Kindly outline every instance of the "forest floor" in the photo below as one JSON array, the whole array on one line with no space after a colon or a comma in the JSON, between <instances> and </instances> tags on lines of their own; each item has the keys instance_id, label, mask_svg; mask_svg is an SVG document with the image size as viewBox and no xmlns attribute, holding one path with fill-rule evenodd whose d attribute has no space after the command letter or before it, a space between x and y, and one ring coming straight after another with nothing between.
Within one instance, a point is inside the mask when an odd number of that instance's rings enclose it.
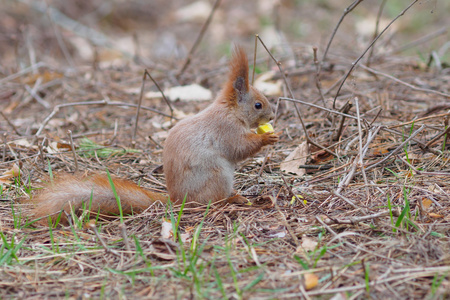
<instances>
[{"instance_id":1,"label":"forest floor","mask_svg":"<svg viewBox=\"0 0 450 300\"><path fill-rule=\"evenodd\" d=\"M183 1L179 0L131 1L1 1L0 18L0 299L125 299L129 298L218 299L449 299L450 290L450 39L448 14L450 4L444 1L412 2L396 1L316 1ZM32 223L27 216L31 205L21 200L28 199L62 173L76 173L81 176L108 171L114 176L130 179L148 189L166 192L161 166L163 145L169 129L179 120L206 108L224 83L233 42L243 45L249 55L251 80L278 107L274 128L281 132L280 141L240 164L235 175L235 189L248 198L252 204L186 208L157 203L141 214L91 222L85 213L72 219L70 226L43 227ZM144 87L138 122L135 111ZM181 85L189 90L177 93Z\"/></svg>"}]
</instances>

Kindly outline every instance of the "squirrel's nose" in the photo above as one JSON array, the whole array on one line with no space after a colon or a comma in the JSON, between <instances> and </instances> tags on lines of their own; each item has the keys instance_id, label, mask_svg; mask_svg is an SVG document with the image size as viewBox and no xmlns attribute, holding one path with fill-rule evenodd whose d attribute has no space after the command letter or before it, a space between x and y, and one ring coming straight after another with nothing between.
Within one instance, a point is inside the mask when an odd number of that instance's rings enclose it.
<instances>
[{"instance_id":1,"label":"squirrel's nose","mask_svg":"<svg viewBox=\"0 0 450 300\"><path fill-rule=\"evenodd\" d=\"M269 119L270 121L274 119L275 115L273 111L272 112L269 117Z\"/></svg>"}]
</instances>

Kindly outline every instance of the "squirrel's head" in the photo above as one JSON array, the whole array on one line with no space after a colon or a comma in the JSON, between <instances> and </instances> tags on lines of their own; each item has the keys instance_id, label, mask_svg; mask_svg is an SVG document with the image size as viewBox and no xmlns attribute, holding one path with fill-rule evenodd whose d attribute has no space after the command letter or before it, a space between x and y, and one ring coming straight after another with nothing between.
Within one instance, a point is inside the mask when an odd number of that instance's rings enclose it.
<instances>
[{"instance_id":1,"label":"squirrel's head","mask_svg":"<svg viewBox=\"0 0 450 300\"><path fill-rule=\"evenodd\" d=\"M272 106L264 95L252 86L249 84L248 73L248 60L243 48L235 45L230 65L230 72L228 81L224 91L224 93L228 105L234 109L240 119L241 119L251 128L253 128L266 123L273 119L275 115Z\"/></svg>"}]
</instances>

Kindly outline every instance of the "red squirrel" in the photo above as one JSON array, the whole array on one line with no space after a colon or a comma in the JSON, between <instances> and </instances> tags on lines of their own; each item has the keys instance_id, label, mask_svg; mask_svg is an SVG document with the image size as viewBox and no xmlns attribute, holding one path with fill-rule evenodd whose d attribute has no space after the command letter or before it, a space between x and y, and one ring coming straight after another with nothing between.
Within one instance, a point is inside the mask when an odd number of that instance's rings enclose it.
<instances>
[{"instance_id":1,"label":"red squirrel","mask_svg":"<svg viewBox=\"0 0 450 300\"><path fill-rule=\"evenodd\" d=\"M185 199L187 205L192 206L223 201L234 202L244 202L246 197L233 194L233 177L237 163L257 153L263 146L276 143L279 135L273 133L255 134L250 129L268 122L274 118L273 108L264 95L249 84L247 56L241 47L235 45L230 65L229 77L224 87L212 104L202 111L177 123L170 131L165 143L163 154L163 166L169 198L173 203L180 203ZM59 179L36 195L32 201L35 205L32 214L33 218L42 218L39 223L48 224L47 215L54 219L63 209L67 213L72 209L78 212L83 206L94 212L110 215L118 214L119 210L107 176L103 175L94 175L83 179L70 175L62 175ZM122 179L113 179L116 190L120 198L123 214L139 213L156 201L168 202L168 195L147 191L132 182ZM67 225L67 218L63 212L60 221Z\"/></svg>"}]
</instances>

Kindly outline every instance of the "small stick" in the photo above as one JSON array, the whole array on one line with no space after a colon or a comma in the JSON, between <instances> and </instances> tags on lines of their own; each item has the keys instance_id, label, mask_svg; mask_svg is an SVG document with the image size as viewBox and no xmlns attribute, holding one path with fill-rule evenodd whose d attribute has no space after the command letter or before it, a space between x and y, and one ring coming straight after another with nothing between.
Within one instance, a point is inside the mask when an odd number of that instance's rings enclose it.
<instances>
[{"instance_id":1,"label":"small stick","mask_svg":"<svg viewBox=\"0 0 450 300\"><path fill-rule=\"evenodd\" d=\"M344 116L342 116L340 124L337 132L336 133L335 138L334 136L333 141L338 141L342 133L344 126L346 117ZM342 107L341 112L345 114L348 114L348 111L351 109L352 105L349 101Z\"/></svg>"},{"instance_id":2,"label":"small stick","mask_svg":"<svg viewBox=\"0 0 450 300\"><path fill-rule=\"evenodd\" d=\"M191 49L190 50L182 67L178 73L176 77L178 78L182 75L189 65L193 54L203 37L205 32L209 25L215 12L219 6L221 0L216 0L210 13L206 21L203 25L198 36L197 37Z\"/></svg>"},{"instance_id":3,"label":"small stick","mask_svg":"<svg viewBox=\"0 0 450 300\"><path fill-rule=\"evenodd\" d=\"M345 197L341 195L336 191L331 192L336 196L343 200L349 204L354 208L356 209L360 209L360 207L359 207L352 202L352 201Z\"/></svg>"},{"instance_id":4,"label":"small stick","mask_svg":"<svg viewBox=\"0 0 450 300\"><path fill-rule=\"evenodd\" d=\"M13 80L22 76L30 72L34 72L34 70L38 70L40 68L48 65L43 62L39 62L39 63L32 65L14 74L8 76L4 78L0 79L0 85L1 85L9 81Z\"/></svg>"},{"instance_id":5,"label":"small stick","mask_svg":"<svg viewBox=\"0 0 450 300\"><path fill-rule=\"evenodd\" d=\"M342 116L356 120L357 120L357 117L333 109L329 109L318 105L306 102L302 100L289 98L283 97L279 97L280 100L282 100L299 103L302 104L320 109L328 112Z\"/></svg>"},{"instance_id":6,"label":"small stick","mask_svg":"<svg viewBox=\"0 0 450 300\"><path fill-rule=\"evenodd\" d=\"M100 242L103 248L105 249L106 253L110 253L114 255L119 257L121 256L118 252L114 250L109 248L102 237L100 235L98 231L96 225L95 227L95 222L91 221L88 224L88 228L92 230L95 234L97 238Z\"/></svg>"},{"instance_id":7,"label":"small stick","mask_svg":"<svg viewBox=\"0 0 450 300\"><path fill-rule=\"evenodd\" d=\"M357 121L359 137L359 161L358 163L363 176L364 181L366 189L367 199L371 198L370 197L370 194L368 186L368 182L366 174L364 169L363 154L363 147L362 143L363 137L361 125L360 114L359 106L359 102L357 97L355 97L355 102L357 117Z\"/></svg>"},{"instance_id":8,"label":"small stick","mask_svg":"<svg viewBox=\"0 0 450 300\"><path fill-rule=\"evenodd\" d=\"M72 131L70 130L68 130L68 134L70 142L70 146L73 154L75 165L75 173L79 172L78 171L78 165L75 149L72 136Z\"/></svg>"},{"instance_id":9,"label":"small stick","mask_svg":"<svg viewBox=\"0 0 450 300\"><path fill-rule=\"evenodd\" d=\"M338 155L327 148L317 143L310 138L307 132L306 126L305 126L302 115L295 102L294 100L294 106L296 110L297 116L298 116L305 134L305 137L308 142L313 145L325 151L334 156ZM262 40L258 35L257 37L262 45L273 60L276 64L278 68L280 73L283 77L283 79L288 90L289 94L291 98L294 98L293 93L285 75L281 67L281 62L275 59L275 58Z\"/></svg>"},{"instance_id":10,"label":"small stick","mask_svg":"<svg viewBox=\"0 0 450 300\"><path fill-rule=\"evenodd\" d=\"M120 223L119 226L121 230L121 234L129 256L132 256L130 244L128 239L126 227L124 223Z\"/></svg>"},{"instance_id":11,"label":"small stick","mask_svg":"<svg viewBox=\"0 0 450 300\"><path fill-rule=\"evenodd\" d=\"M350 224L354 225L360 222L390 215L390 210L380 212L376 213L359 217L353 217L346 219L339 219L334 218L332 219L330 218L322 221L325 223L328 224ZM394 210L392 210L393 217L394 216L398 216L398 211Z\"/></svg>"},{"instance_id":12,"label":"small stick","mask_svg":"<svg viewBox=\"0 0 450 300\"><path fill-rule=\"evenodd\" d=\"M3 133L3 145L4 143L3 153L2 162L5 162L6 158L6 154L7 142L7 133L5 133L7 132Z\"/></svg>"},{"instance_id":13,"label":"small stick","mask_svg":"<svg viewBox=\"0 0 450 300\"><path fill-rule=\"evenodd\" d=\"M318 170L327 170L332 168L334 166L332 165L298 165L298 168Z\"/></svg>"},{"instance_id":14,"label":"small stick","mask_svg":"<svg viewBox=\"0 0 450 300\"><path fill-rule=\"evenodd\" d=\"M419 146L420 147L425 150L438 156L442 154L438 151L429 147L426 147L426 144L417 139L413 138L412 141L416 142ZM383 127L383 130L403 137L403 134L395 130Z\"/></svg>"},{"instance_id":15,"label":"small stick","mask_svg":"<svg viewBox=\"0 0 450 300\"><path fill-rule=\"evenodd\" d=\"M382 13L386 2L386 0L383 0L379 8L377 15L375 29L373 36L373 39L375 39L378 34L379 28L379 22L381 18ZM369 53L367 60L367 65L370 66L371 59L375 48L373 47L372 47Z\"/></svg>"},{"instance_id":16,"label":"small stick","mask_svg":"<svg viewBox=\"0 0 450 300\"><path fill-rule=\"evenodd\" d=\"M385 73L375 70L367 66L361 65L360 66L360 67L370 72L371 73L383 76L403 85L407 86L413 90L420 91L422 92L435 94L449 98L450 98L450 94L442 92L429 89L421 88L408 83L401 80Z\"/></svg>"},{"instance_id":17,"label":"small stick","mask_svg":"<svg viewBox=\"0 0 450 300\"><path fill-rule=\"evenodd\" d=\"M402 149L403 149L404 145L405 145L413 139L416 135L422 131L425 126L426 125L423 125L413 133L403 142L396 148L392 151L385 157L376 163L373 164L367 167L366 166L366 171L375 167L383 163L387 160L392 156Z\"/></svg>"},{"instance_id":18,"label":"small stick","mask_svg":"<svg viewBox=\"0 0 450 300\"><path fill-rule=\"evenodd\" d=\"M447 129L440 133L426 144L425 147L429 147L434 143L441 137L449 133L450 133L450 126L448 127L447 128Z\"/></svg>"},{"instance_id":19,"label":"small stick","mask_svg":"<svg viewBox=\"0 0 450 300\"><path fill-rule=\"evenodd\" d=\"M281 216L282 219L281 220L283 224L284 225L291 236L297 248L300 244L299 241L292 228L288 223L286 218L285 216L278 205L275 198L272 196L270 196L271 199L276 209Z\"/></svg>"},{"instance_id":20,"label":"small stick","mask_svg":"<svg viewBox=\"0 0 450 300\"><path fill-rule=\"evenodd\" d=\"M42 140L42 143L38 143L39 151L39 158L40 158L42 162L42 165L45 169L45 163L44 152L44 148L43 148L45 141L46 137L45 136Z\"/></svg>"},{"instance_id":21,"label":"small stick","mask_svg":"<svg viewBox=\"0 0 450 300\"><path fill-rule=\"evenodd\" d=\"M47 109L48 109L52 106L50 104L37 94L38 86L39 85L34 85L36 86L32 89L27 85L25 85L25 88L27 91L36 101Z\"/></svg>"},{"instance_id":22,"label":"small stick","mask_svg":"<svg viewBox=\"0 0 450 300\"><path fill-rule=\"evenodd\" d=\"M137 105L128 103L111 101L107 100L100 100L96 101L79 102L60 104L55 106L52 111L44 120L35 135L35 140L32 142L34 143L36 139L41 133L47 124L61 108L69 107L73 106L92 105L105 105L118 106L133 107L137 107ZM141 109L148 110L159 114L164 116L171 117L176 120L176 118L152 108L143 106L141 106Z\"/></svg>"},{"instance_id":23,"label":"small stick","mask_svg":"<svg viewBox=\"0 0 450 300\"><path fill-rule=\"evenodd\" d=\"M311 49L313 49L313 57L314 63L316 67L316 73L315 78L316 86L319 92L319 95L322 100L324 106L326 106L326 104L322 90L322 88L320 78L320 64L317 57L317 52L318 48L315 46Z\"/></svg>"},{"instance_id":24,"label":"small stick","mask_svg":"<svg viewBox=\"0 0 450 300\"><path fill-rule=\"evenodd\" d=\"M75 64L71 55L67 48L67 47L58 28L55 24L52 15L50 11L50 6L46 6L46 13L50 21L50 23L55 35L59 46L65 58L69 64L71 68L74 68Z\"/></svg>"},{"instance_id":25,"label":"small stick","mask_svg":"<svg viewBox=\"0 0 450 300\"><path fill-rule=\"evenodd\" d=\"M371 127L372 125L376 120L379 116L383 109L381 108L380 108L376 115L373 119L369 124Z\"/></svg>"},{"instance_id":26,"label":"small stick","mask_svg":"<svg viewBox=\"0 0 450 300\"><path fill-rule=\"evenodd\" d=\"M407 125L414 123L418 123L417 122L426 120L434 118L439 118L443 117L450 116L450 112L446 112L446 113L435 115L433 115L417 119L415 119L411 121L405 122L395 125L387 126L386 128L390 129Z\"/></svg>"},{"instance_id":27,"label":"small stick","mask_svg":"<svg viewBox=\"0 0 450 300\"><path fill-rule=\"evenodd\" d=\"M256 34L255 33L255 38L254 55L253 67L252 82L252 86L254 83L255 75L256 63L257 47L258 36L260 35Z\"/></svg>"},{"instance_id":28,"label":"small stick","mask_svg":"<svg viewBox=\"0 0 450 300\"><path fill-rule=\"evenodd\" d=\"M144 90L146 77L148 76L152 81L158 89L162 95L162 96L169 108L171 112L171 120L173 120L173 109L169 101L166 97L164 93L161 89L157 82L156 82L147 70L146 68L144 71L144 75L143 75L141 87L140 94L138 101L135 119L135 124L133 132L132 141L132 146L134 146L136 142L136 137L139 118L139 114L143 97Z\"/></svg>"},{"instance_id":29,"label":"small stick","mask_svg":"<svg viewBox=\"0 0 450 300\"><path fill-rule=\"evenodd\" d=\"M329 40L326 48L324 53L322 57L321 65L319 70L319 74L320 73L322 65L325 62L327 54L329 50L331 44L338 29L340 25L343 21L347 14L349 14L353 9L357 7L357 5L363 1L364 0L356 0L345 9L343 14L337 24L333 31L333 32Z\"/></svg>"},{"instance_id":30,"label":"small stick","mask_svg":"<svg viewBox=\"0 0 450 300\"><path fill-rule=\"evenodd\" d=\"M443 35L447 34L448 30L448 26L445 26L436 31L429 34L425 36L411 42L387 52L383 55L388 55L404 51L405 50L418 45L429 41L441 35Z\"/></svg>"},{"instance_id":31,"label":"small stick","mask_svg":"<svg viewBox=\"0 0 450 300\"><path fill-rule=\"evenodd\" d=\"M17 129L14 125L15 124L12 124L6 116L1 110L0 113L4 119L5 119L8 124L14 131L17 135L22 136L22 135Z\"/></svg>"},{"instance_id":32,"label":"small stick","mask_svg":"<svg viewBox=\"0 0 450 300\"><path fill-rule=\"evenodd\" d=\"M322 220L321 219L320 217L316 215L315 217L318 222L323 226L335 237L337 236L337 233L333 230Z\"/></svg>"},{"instance_id":33,"label":"small stick","mask_svg":"<svg viewBox=\"0 0 450 300\"><path fill-rule=\"evenodd\" d=\"M415 0L406 8L388 24L378 35L363 52L352 64L351 68L349 70L346 74L339 87L334 98L333 104L333 108L335 108L335 103L340 92L346 80L349 76L358 63L370 49L375 43L384 33L397 19L405 14L413 5L419 1L420 0Z\"/></svg>"}]
</instances>

